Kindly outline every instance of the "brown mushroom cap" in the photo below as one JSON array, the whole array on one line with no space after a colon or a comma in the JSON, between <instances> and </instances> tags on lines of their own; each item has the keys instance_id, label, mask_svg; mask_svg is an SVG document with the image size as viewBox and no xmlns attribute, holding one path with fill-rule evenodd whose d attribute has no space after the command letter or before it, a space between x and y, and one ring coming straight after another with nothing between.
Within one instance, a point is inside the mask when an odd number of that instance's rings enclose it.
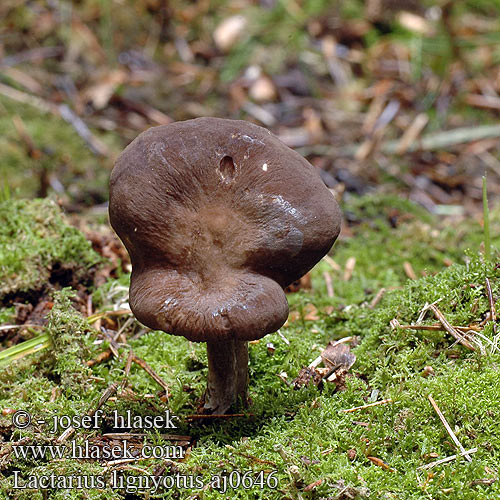
<instances>
[{"instance_id":1,"label":"brown mushroom cap","mask_svg":"<svg viewBox=\"0 0 500 500\"><path fill-rule=\"evenodd\" d=\"M277 330L287 319L288 305L282 289L308 272L328 251L339 234L341 217L338 206L331 192L324 185L314 167L267 130L248 122L214 118L200 118L149 129L137 137L120 155L111 174L109 211L111 224L124 243L130 255L133 267L130 291L130 305L137 318L148 327L183 336L193 341L215 341L227 339L253 340Z\"/></svg>"}]
</instances>

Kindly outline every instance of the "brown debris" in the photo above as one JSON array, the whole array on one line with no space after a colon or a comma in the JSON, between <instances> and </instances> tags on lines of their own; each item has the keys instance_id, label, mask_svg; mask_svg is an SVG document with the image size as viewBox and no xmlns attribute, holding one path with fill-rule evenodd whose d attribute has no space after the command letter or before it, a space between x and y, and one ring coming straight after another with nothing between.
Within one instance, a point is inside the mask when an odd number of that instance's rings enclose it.
<instances>
[{"instance_id":1,"label":"brown debris","mask_svg":"<svg viewBox=\"0 0 500 500\"><path fill-rule=\"evenodd\" d=\"M381 459L377 457L369 456L366 457L371 461L371 462L380 467L386 470L393 472L395 472L395 469L391 468L386 462Z\"/></svg>"},{"instance_id":2,"label":"brown debris","mask_svg":"<svg viewBox=\"0 0 500 500\"><path fill-rule=\"evenodd\" d=\"M346 344L353 341L353 337L347 337L336 341L330 342L317 358L308 366L302 368L293 383L295 389L305 386L311 383L318 386L325 380L329 382L335 382L338 389L343 389L345 377L357 358L350 351L350 347ZM324 368L318 367L323 362Z\"/></svg>"}]
</instances>

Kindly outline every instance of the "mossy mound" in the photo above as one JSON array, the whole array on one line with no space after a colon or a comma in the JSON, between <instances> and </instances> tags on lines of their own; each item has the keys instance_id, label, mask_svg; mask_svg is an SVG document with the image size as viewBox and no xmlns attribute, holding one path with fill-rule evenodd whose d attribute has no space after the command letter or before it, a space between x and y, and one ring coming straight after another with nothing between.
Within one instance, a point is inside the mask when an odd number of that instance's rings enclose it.
<instances>
[{"instance_id":1,"label":"mossy mound","mask_svg":"<svg viewBox=\"0 0 500 500\"><path fill-rule=\"evenodd\" d=\"M70 225L57 204L49 199L10 200L0 203L0 298L10 295L40 292L52 283L59 283L63 285L75 285L80 281L91 282L92 272L103 259L92 249L91 244L80 231Z\"/></svg>"}]
</instances>

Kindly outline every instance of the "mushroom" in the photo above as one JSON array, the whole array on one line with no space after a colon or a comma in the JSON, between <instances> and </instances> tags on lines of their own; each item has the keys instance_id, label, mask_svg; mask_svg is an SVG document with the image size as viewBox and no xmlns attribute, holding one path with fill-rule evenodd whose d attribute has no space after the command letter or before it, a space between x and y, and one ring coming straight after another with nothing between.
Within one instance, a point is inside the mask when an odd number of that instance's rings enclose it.
<instances>
[{"instance_id":1,"label":"mushroom","mask_svg":"<svg viewBox=\"0 0 500 500\"><path fill-rule=\"evenodd\" d=\"M199 118L152 128L139 135L120 155L111 174L109 213L112 226L127 248L132 262L130 306L137 319L148 327L183 336L191 341L207 343L208 365L208 380L204 406L205 413L225 413L239 399L246 404L248 379L248 343L278 330L288 318L288 304L283 289L306 273L329 251L340 231L341 214L334 197L321 180L315 168L266 129L244 121L213 118Z\"/></svg>"}]
</instances>

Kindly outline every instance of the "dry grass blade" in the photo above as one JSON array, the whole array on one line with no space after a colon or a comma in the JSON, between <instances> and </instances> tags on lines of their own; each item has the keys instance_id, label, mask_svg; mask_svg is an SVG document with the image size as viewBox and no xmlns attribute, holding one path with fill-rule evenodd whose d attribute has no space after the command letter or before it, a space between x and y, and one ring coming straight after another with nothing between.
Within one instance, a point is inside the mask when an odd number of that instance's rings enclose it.
<instances>
[{"instance_id":1,"label":"dry grass blade","mask_svg":"<svg viewBox=\"0 0 500 500\"><path fill-rule=\"evenodd\" d=\"M351 408L347 409L343 409L342 412L347 413L349 413L361 410L368 408L385 404L391 403L394 401L390 398L388 398L383 400L368 404L361 406Z\"/></svg>"},{"instance_id":2,"label":"dry grass blade","mask_svg":"<svg viewBox=\"0 0 500 500\"><path fill-rule=\"evenodd\" d=\"M461 456L467 456L474 453L478 451L478 448L472 448L468 450L465 450L459 454L455 454L445 458L435 461L419 467L416 469L423 470L427 470L432 468L438 465L452 461Z\"/></svg>"},{"instance_id":3,"label":"dry grass blade","mask_svg":"<svg viewBox=\"0 0 500 500\"><path fill-rule=\"evenodd\" d=\"M464 338L462 334L457 331L446 319L440 310L432 303L428 308L432 310L436 317L441 323L446 331L451 335L461 344L467 348L471 350L476 351L476 349L468 340Z\"/></svg>"},{"instance_id":4,"label":"dry grass blade","mask_svg":"<svg viewBox=\"0 0 500 500\"><path fill-rule=\"evenodd\" d=\"M440 409L435 401L430 394L428 395L428 399L439 417L445 428L455 444L468 461L471 463L472 459L466 451L454 433Z\"/></svg>"}]
</instances>

